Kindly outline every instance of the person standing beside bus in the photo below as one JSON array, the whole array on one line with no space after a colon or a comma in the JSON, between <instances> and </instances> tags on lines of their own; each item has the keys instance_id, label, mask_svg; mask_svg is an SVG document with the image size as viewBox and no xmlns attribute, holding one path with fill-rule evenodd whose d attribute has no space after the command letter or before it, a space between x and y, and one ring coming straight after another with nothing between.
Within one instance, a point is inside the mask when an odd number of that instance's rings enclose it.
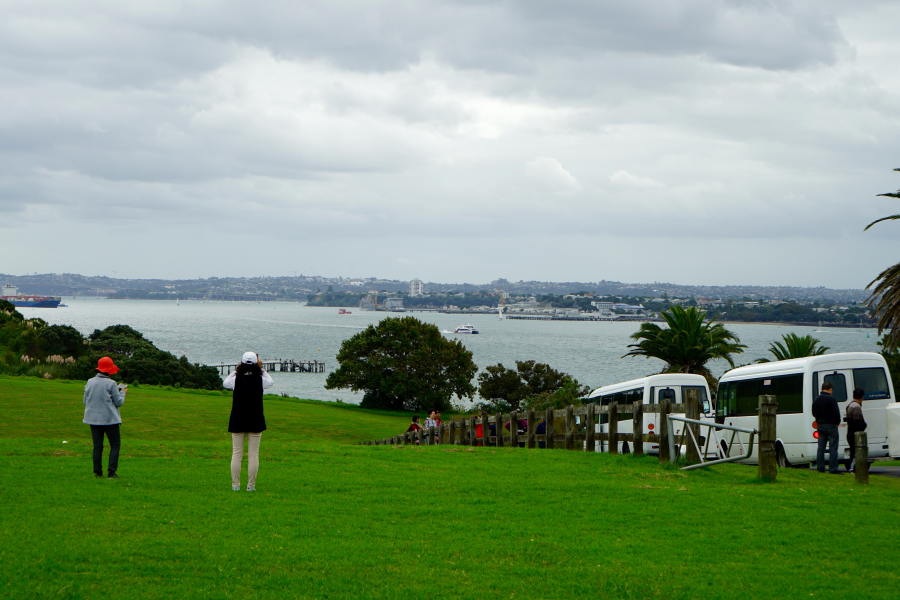
<instances>
[{"instance_id":1,"label":"person standing beside bus","mask_svg":"<svg viewBox=\"0 0 900 600\"><path fill-rule=\"evenodd\" d=\"M850 461L848 471L854 472L856 457L855 432L866 431L867 425L861 409L861 405L864 394L864 390L858 388L853 391L853 400L848 405L846 409L846 419L848 428L847 435L847 439L850 450Z\"/></svg>"},{"instance_id":2,"label":"person standing beside bus","mask_svg":"<svg viewBox=\"0 0 900 600\"><path fill-rule=\"evenodd\" d=\"M821 388L821 394L813 401L812 413L817 425L818 439L817 459L816 463L818 472L825 473L825 451L826 443L829 447L829 473L834 474L842 474L838 469L838 463L839 425L841 421L841 416L837 401L832 394L833 386L830 382L824 382Z\"/></svg>"}]
</instances>

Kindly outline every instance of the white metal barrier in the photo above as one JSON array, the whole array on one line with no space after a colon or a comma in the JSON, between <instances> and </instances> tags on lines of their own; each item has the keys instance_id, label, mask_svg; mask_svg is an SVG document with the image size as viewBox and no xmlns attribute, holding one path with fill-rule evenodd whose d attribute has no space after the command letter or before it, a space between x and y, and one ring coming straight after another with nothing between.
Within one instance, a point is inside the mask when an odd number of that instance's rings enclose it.
<instances>
[{"instance_id":1,"label":"white metal barrier","mask_svg":"<svg viewBox=\"0 0 900 600\"><path fill-rule=\"evenodd\" d=\"M701 451L699 440L694 436L692 427L684 427L685 436L689 436L691 441L696 449L701 463L684 467L680 470L689 470L748 459L752 454L754 439L758 434L758 430L728 426L708 421L702 421L669 415L667 418L669 422L669 432L673 431L671 421L677 421L687 424L693 424L703 427L707 427L709 435L705 436L705 445ZM671 462L676 462L678 458L676 450L675 436L670 433L669 438L669 454ZM727 430L732 432L731 438L724 449L717 433L718 430ZM715 455L723 457L710 461L704 460L709 453L711 440L715 440ZM736 436L743 455L738 456L730 456L734 443ZM746 433L750 435L749 440L746 446L738 433ZM680 444L676 447L680 449Z\"/></svg>"}]
</instances>

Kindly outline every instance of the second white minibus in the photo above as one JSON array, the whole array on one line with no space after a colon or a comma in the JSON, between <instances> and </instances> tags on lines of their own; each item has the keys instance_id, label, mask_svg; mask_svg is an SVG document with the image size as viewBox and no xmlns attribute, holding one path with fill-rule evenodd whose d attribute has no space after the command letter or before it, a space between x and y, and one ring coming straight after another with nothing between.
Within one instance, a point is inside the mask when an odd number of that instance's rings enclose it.
<instances>
[{"instance_id":1,"label":"second white minibus","mask_svg":"<svg viewBox=\"0 0 900 600\"><path fill-rule=\"evenodd\" d=\"M646 405L657 404L665 400L679 404L683 403L686 391L695 390L699 395L701 416L711 416L710 394L707 381L703 376L694 374L659 374L598 388L589 395L589 399L602 405L607 405L614 401L620 405L632 403L639 400ZM659 415L655 413L645 413L643 417L644 434L659 434ZM633 420L628 413L619 415L618 432L625 434L633 433ZM605 415L601 415L600 423L595 427L598 433L608 433L608 420ZM644 454L659 454L658 443L644 443ZM628 442L619 442L619 453L627 454L632 450ZM604 442L597 442L596 448L598 452L608 452L608 444ZM674 434L680 435L681 428L680 422L675 428Z\"/></svg>"},{"instance_id":2,"label":"second white minibus","mask_svg":"<svg viewBox=\"0 0 900 600\"><path fill-rule=\"evenodd\" d=\"M831 383L843 418L854 389L859 388L864 392L862 410L866 421L870 459L889 455L886 422L886 406L896 399L886 364L881 354L860 352L830 354L744 366L726 372L720 380L716 399L716 421L721 424L752 429L758 428L758 399L760 395L775 395L777 404L776 430L778 466L805 466L816 461L818 437L812 413L812 404L825 382ZM840 423L840 457L845 466L850 464L849 447L846 440L846 423ZM745 462L755 465L758 461L758 445L754 444L752 457Z\"/></svg>"}]
</instances>

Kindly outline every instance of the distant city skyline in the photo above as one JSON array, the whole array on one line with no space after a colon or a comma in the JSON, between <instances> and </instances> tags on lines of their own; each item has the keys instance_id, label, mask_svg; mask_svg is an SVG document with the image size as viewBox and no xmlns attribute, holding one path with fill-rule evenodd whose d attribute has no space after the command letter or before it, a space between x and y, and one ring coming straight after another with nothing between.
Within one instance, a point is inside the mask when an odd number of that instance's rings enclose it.
<instances>
[{"instance_id":1,"label":"distant city skyline","mask_svg":"<svg viewBox=\"0 0 900 600\"><path fill-rule=\"evenodd\" d=\"M510 280L677 281L688 284L864 287L897 259L897 222L862 231L867 223L898 211L897 200L876 196L900 188L900 79L897 75L899 2L795 0L790 3L718 0L525 2L433 0L377 3L268 0L260 4L222 0L199 3L172 2L80 3L49 0L5 3L0 32L0 271L90 273L119 277L224 277L258 273L376 273L402 280L489 281L501 273Z\"/></svg>"},{"instance_id":2,"label":"distant city skyline","mask_svg":"<svg viewBox=\"0 0 900 600\"><path fill-rule=\"evenodd\" d=\"M119 293L123 291L156 290L161 293L194 292L202 289L204 294L248 294L286 292L293 297L315 292L324 292L331 286L336 291L363 293L371 290L410 293L416 280L388 279L335 276L331 277L306 275L235 277L231 278L165 279L148 278L130 279L74 274L36 274L20 276L0 273L1 285L11 283L30 293L50 295L65 295L73 292L93 294ZM862 302L869 297L869 291L858 289L838 289L822 287L772 286L739 285L733 286L694 286L668 282L570 281L511 281L500 278L487 282L448 282L420 281L427 294L453 291L494 293L497 289L514 294L565 294L588 291L609 295L653 297L667 295L671 297L700 298L807 300L823 299L836 302Z\"/></svg>"}]
</instances>

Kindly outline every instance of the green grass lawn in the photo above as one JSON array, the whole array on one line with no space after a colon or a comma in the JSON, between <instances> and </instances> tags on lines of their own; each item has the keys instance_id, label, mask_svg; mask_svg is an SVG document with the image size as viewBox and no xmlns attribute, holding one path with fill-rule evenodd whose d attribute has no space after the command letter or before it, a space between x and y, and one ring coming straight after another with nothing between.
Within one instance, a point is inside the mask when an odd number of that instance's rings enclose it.
<instances>
[{"instance_id":1,"label":"green grass lawn","mask_svg":"<svg viewBox=\"0 0 900 600\"><path fill-rule=\"evenodd\" d=\"M873 476L868 487L857 486L852 476L820 475L812 471L782 470L776 484L758 482L755 468L731 464L685 474L654 459L542 450L447 447L354 446L356 441L395 434L406 428L407 417L266 396L268 430L262 438L258 493L230 491L229 397L142 388L131 389L124 407L119 481L93 478L89 429L82 419L82 384L0 377L2 455L0 497L0 589L6 598L523 598L621 597L626 598L892 598L900 582L889 558L897 545L900 480Z\"/></svg>"}]
</instances>

